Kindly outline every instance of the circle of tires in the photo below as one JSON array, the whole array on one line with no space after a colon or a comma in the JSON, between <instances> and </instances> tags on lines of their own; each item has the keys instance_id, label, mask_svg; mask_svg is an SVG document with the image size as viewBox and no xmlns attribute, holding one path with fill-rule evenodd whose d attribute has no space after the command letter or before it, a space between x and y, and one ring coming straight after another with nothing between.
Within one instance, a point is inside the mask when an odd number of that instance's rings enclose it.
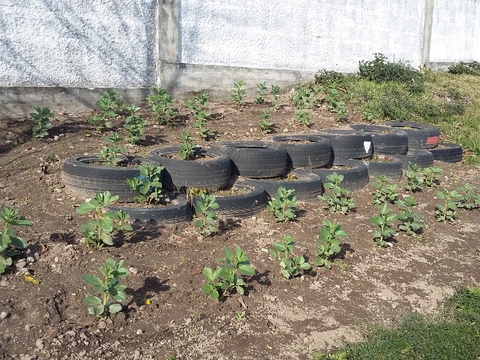
<instances>
[{"instance_id":1,"label":"circle of tires","mask_svg":"<svg viewBox=\"0 0 480 360\"><path fill-rule=\"evenodd\" d=\"M434 166L434 159L433 155L430 151L426 150L409 150L406 155L395 155L395 157L399 159L402 163L403 169L407 169L410 163L417 165L421 168L426 168Z\"/></svg>"},{"instance_id":2,"label":"circle of tires","mask_svg":"<svg viewBox=\"0 0 480 360\"><path fill-rule=\"evenodd\" d=\"M406 132L408 136L408 150L418 150L435 148L439 143L440 130L436 126L413 122L386 122L382 124L382 125L400 129Z\"/></svg>"},{"instance_id":3,"label":"circle of tires","mask_svg":"<svg viewBox=\"0 0 480 360\"><path fill-rule=\"evenodd\" d=\"M130 166L111 166L99 165L106 162L105 160L95 155L80 155L67 158L63 166L61 177L66 190L76 195L88 198L93 196L98 193L106 191L119 196L119 201L126 202L132 202L137 193L127 185L126 179L138 177L140 173L136 165L139 165L152 162L145 158L125 157Z\"/></svg>"},{"instance_id":4,"label":"circle of tires","mask_svg":"<svg viewBox=\"0 0 480 360\"><path fill-rule=\"evenodd\" d=\"M316 200L318 196L322 194L323 190L323 183L321 177L314 173L306 170L297 169L299 170L292 170L289 174L293 175L294 179L245 179L246 183L254 185L256 187L263 189L270 198L276 198L278 189L282 187L288 190L295 190L294 194L297 200L304 201L309 201Z\"/></svg>"},{"instance_id":5,"label":"circle of tires","mask_svg":"<svg viewBox=\"0 0 480 360\"><path fill-rule=\"evenodd\" d=\"M374 125L359 124L350 125L354 130L367 132L372 135L373 152L374 154L389 155L403 155L407 154L408 148L408 137L407 132L390 127Z\"/></svg>"},{"instance_id":6,"label":"circle of tires","mask_svg":"<svg viewBox=\"0 0 480 360\"><path fill-rule=\"evenodd\" d=\"M392 180L398 180L401 178L403 171L403 164L401 160L396 157L391 157L382 155L378 155L380 161L371 160L367 161L362 161L367 165L369 177L373 177L386 176Z\"/></svg>"},{"instance_id":7,"label":"circle of tires","mask_svg":"<svg viewBox=\"0 0 480 360\"><path fill-rule=\"evenodd\" d=\"M318 133L315 133L315 136L326 137L330 142L333 155L330 163L334 163L339 160L360 159L368 157L373 154L372 139L372 134L353 130L324 130Z\"/></svg>"},{"instance_id":8,"label":"circle of tires","mask_svg":"<svg viewBox=\"0 0 480 360\"><path fill-rule=\"evenodd\" d=\"M191 207L187 200L183 196L169 195L170 199L170 203L166 205L158 205L146 207L139 207L123 205L109 206L108 211L119 211L121 210L129 214L132 220L137 220L148 223L167 224L173 224L185 222L191 220Z\"/></svg>"},{"instance_id":9,"label":"circle of tires","mask_svg":"<svg viewBox=\"0 0 480 360\"><path fill-rule=\"evenodd\" d=\"M222 189L228 185L231 175L231 162L227 155L219 151L213 149L199 148L196 150L197 156L201 156L201 159L193 160L185 160L172 158L178 153L180 147L176 146L171 146L153 150L147 154L146 158L151 160L160 165L164 166L162 173L162 182L166 189L171 191L174 190L184 191L186 187L203 188L210 190L217 190Z\"/></svg>"},{"instance_id":10,"label":"circle of tires","mask_svg":"<svg viewBox=\"0 0 480 360\"><path fill-rule=\"evenodd\" d=\"M428 150L432 153L434 160L451 163L457 163L462 161L463 157L463 149L461 145L450 143L439 143L438 147Z\"/></svg>"},{"instance_id":11,"label":"circle of tires","mask_svg":"<svg viewBox=\"0 0 480 360\"><path fill-rule=\"evenodd\" d=\"M287 166L290 168L316 168L326 166L331 161L332 155L332 148L328 139L315 136L299 134L295 134L293 135L287 135L275 136L271 138L272 141L277 142L286 150L288 157L288 161Z\"/></svg>"},{"instance_id":12,"label":"circle of tires","mask_svg":"<svg viewBox=\"0 0 480 360\"><path fill-rule=\"evenodd\" d=\"M324 184L329 181L327 177L335 172L339 175L343 175L344 178L340 185L343 188L353 191L360 190L366 186L369 182L369 175L367 166L360 160L339 160L330 166L325 168L313 169L311 171L319 176Z\"/></svg>"},{"instance_id":13,"label":"circle of tires","mask_svg":"<svg viewBox=\"0 0 480 360\"><path fill-rule=\"evenodd\" d=\"M263 188L248 183L243 179L237 179L233 185L228 188L237 188L244 191L243 193L238 195L227 195L223 196L219 195L215 195L216 199L216 202L219 206L216 212L216 214L234 218L244 218L252 216L262 211L266 207L267 199L267 195ZM193 197L191 201L193 209L195 207L195 203L198 197Z\"/></svg>"},{"instance_id":14,"label":"circle of tires","mask_svg":"<svg viewBox=\"0 0 480 360\"><path fill-rule=\"evenodd\" d=\"M273 178L285 174L287 167L287 150L272 142L260 141L225 141L212 145L212 149L224 154L230 158L231 162L231 171L233 175L238 175L243 177L256 178Z\"/></svg>"}]
</instances>

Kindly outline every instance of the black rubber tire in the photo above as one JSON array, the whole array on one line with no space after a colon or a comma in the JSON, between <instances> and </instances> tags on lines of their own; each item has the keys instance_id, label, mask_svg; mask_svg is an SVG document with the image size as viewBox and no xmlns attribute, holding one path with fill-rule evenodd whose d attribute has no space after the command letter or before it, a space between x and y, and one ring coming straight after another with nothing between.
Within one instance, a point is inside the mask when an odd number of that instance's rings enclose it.
<instances>
[{"instance_id":1,"label":"black rubber tire","mask_svg":"<svg viewBox=\"0 0 480 360\"><path fill-rule=\"evenodd\" d=\"M389 126L395 128L400 129L406 132L408 136L408 150L418 150L435 148L439 142L440 131L438 127L431 125L413 122L386 122L382 125Z\"/></svg>"},{"instance_id":2,"label":"black rubber tire","mask_svg":"<svg viewBox=\"0 0 480 360\"><path fill-rule=\"evenodd\" d=\"M128 206L128 204L117 205L108 207L108 211L117 211L122 210L128 213L132 220L136 220L147 223L166 224L173 224L191 221L191 207L185 197L180 195L171 195L170 198L172 204L166 205L157 205L149 207L142 207Z\"/></svg>"},{"instance_id":3,"label":"black rubber tire","mask_svg":"<svg viewBox=\"0 0 480 360\"><path fill-rule=\"evenodd\" d=\"M277 192L280 187L284 187L288 190L293 189L295 190L295 196L297 200L306 202L316 200L318 196L322 194L323 190L323 183L320 177L316 174L307 170L296 169L289 172L297 177L293 180L281 179L249 179L245 181L248 183L264 189L267 194L270 198L274 198L277 196Z\"/></svg>"},{"instance_id":4,"label":"black rubber tire","mask_svg":"<svg viewBox=\"0 0 480 360\"><path fill-rule=\"evenodd\" d=\"M339 160L360 159L368 157L373 154L372 139L372 134L353 130L324 130L315 134L315 136L325 137L330 140L333 156L330 164L332 164Z\"/></svg>"},{"instance_id":5,"label":"black rubber tire","mask_svg":"<svg viewBox=\"0 0 480 360\"><path fill-rule=\"evenodd\" d=\"M146 158L155 162L164 167L162 182L165 188L170 191L179 191L184 192L186 187L203 188L210 190L218 190L227 186L231 177L231 163L229 158L224 154L216 150L204 148L197 148L197 154L203 156L203 159L191 160L185 160L170 158L169 156L177 154L179 150L179 146L172 146L153 150L147 154Z\"/></svg>"},{"instance_id":6,"label":"black rubber tire","mask_svg":"<svg viewBox=\"0 0 480 360\"><path fill-rule=\"evenodd\" d=\"M140 175L137 166L119 166L115 167L98 165L96 164L104 162L104 160L95 155L81 155L67 158L63 166L61 177L67 191L79 196L87 198L92 197L96 194L106 191L119 196L119 201L126 202L131 202L137 194L126 183L126 179L130 178L134 178ZM130 164L153 163L147 159L130 157L125 157Z\"/></svg>"},{"instance_id":7,"label":"black rubber tire","mask_svg":"<svg viewBox=\"0 0 480 360\"><path fill-rule=\"evenodd\" d=\"M407 169L410 162L417 165L421 168L425 168L434 166L434 160L433 155L430 151L426 150L409 150L407 155L395 155L395 157L401 160L403 169Z\"/></svg>"},{"instance_id":8,"label":"black rubber tire","mask_svg":"<svg viewBox=\"0 0 480 360\"><path fill-rule=\"evenodd\" d=\"M269 140L280 143L283 148L287 151L289 168L316 168L326 166L331 161L332 155L332 150L330 142L327 138L324 138L301 134L294 134L292 135L283 135L271 137Z\"/></svg>"},{"instance_id":9,"label":"black rubber tire","mask_svg":"<svg viewBox=\"0 0 480 360\"><path fill-rule=\"evenodd\" d=\"M366 186L369 182L369 178L368 169L366 165L360 160L338 160L332 165L327 168L315 169L310 170L316 174L320 177L323 183L328 181L327 177L335 172L340 175L344 175L344 179L340 187L353 191L360 190Z\"/></svg>"},{"instance_id":10,"label":"black rubber tire","mask_svg":"<svg viewBox=\"0 0 480 360\"><path fill-rule=\"evenodd\" d=\"M463 149L461 145L450 143L439 143L438 147L428 150L433 154L434 160L451 163L457 163L463 161Z\"/></svg>"},{"instance_id":11,"label":"black rubber tire","mask_svg":"<svg viewBox=\"0 0 480 360\"><path fill-rule=\"evenodd\" d=\"M232 218L245 218L250 217L262 211L266 208L267 200L267 195L263 188L248 184L244 179L240 178L227 188L236 187L240 189L250 189L251 191L243 194L231 196L222 196L216 195L216 201L219 207L216 211L216 214ZM193 207L195 206L195 202L199 197L193 197L191 201Z\"/></svg>"},{"instance_id":12,"label":"black rubber tire","mask_svg":"<svg viewBox=\"0 0 480 360\"><path fill-rule=\"evenodd\" d=\"M408 134L404 131L395 129L395 128L384 126L360 124L349 125L354 130L367 132L372 134L373 154L390 155L403 155L407 154L408 148Z\"/></svg>"},{"instance_id":13,"label":"black rubber tire","mask_svg":"<svg viewBox=\"0 0 480 360\"><path fill-rule=\"evenodd\" d=\"M286 150L276 143L264 141L227 141L217 143L212 145L212 149L222 152L230 158L232 163L232 174L252 178L271 178L280 176L286 173L287 167L287 154Z\"/></svg>"},{"instance_id":14,"label":"black rubber tire","mask_svg":"<svg viewBox=\"0 0 480 360\"><path fill-rule=\"evenodd\" d=\"M401 177L403 172L402 167L403 169L403 164L400 159L394 157L379 155L382 159L387 157L393 161L373 161L371 160L367 161L363 161L366 165L368 169L369 177L377 177L383 175L388 177L392 180L399 180Z\"/></svg>"}]
</instances>

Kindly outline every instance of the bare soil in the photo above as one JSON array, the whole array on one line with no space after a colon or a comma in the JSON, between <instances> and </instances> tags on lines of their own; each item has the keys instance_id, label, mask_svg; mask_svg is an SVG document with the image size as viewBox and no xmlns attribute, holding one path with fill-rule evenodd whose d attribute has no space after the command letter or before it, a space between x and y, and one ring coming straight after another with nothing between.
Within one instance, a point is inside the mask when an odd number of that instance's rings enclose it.
<instances>
[{"instance_id":1,"label":"bare soil","mask_svg":"<svg viewBox=\"0 0 480 360\"><path fill-rule=\"evenodd\" d=\"M0 207L13 206L34 223L31 227L16 227L17 234L28 242L28 247L0 279L0 359L164 359L171 354L181 359L309 359L314 352L328 350L345 340L360 341L366 324L374 322L388 323L406 313L432 314L436 312L445 298L453 294L457 285L480 286L479 212L461 210L453 223L437 223L435 219L436 189L427 188L414 196L425 219L425 229L420 243L400 232L391 248L378 248L370 235L374 227L368 219L378 212L372 204L371 185L353 194L358 209L346 215L330 214L321 202L299 203L298 219L294 222L276 223L267 209L254 217L242 220L222 219L219 234L208 238L199 237L192 223L154 227L140 227L116 238L115 246L88 251L81 239L79 228L89 218L76 214L75 207L86 200L65 192L61 180L61 168L66 157L82 154L96 154L105 144L86 122L91 113L57 114L51 136L45 139L31 139L30 119L0 120ZM292 235L296 243L296 255L305 255L310 262L314 262L316 237L324 219L338 220L349 235L331 270L315 267L301 277L288 280L281 275L278 261L269 257L267 250L286 233ZM128 286L124 310L104 322L88 314L83 298L94 293L81 279L82 274L100 275L97 270L109 256L117 261L123 259L132 274L122 281ZM246 296L233 295L222 302L211 300L202 291L204 266L215 267L224 247L232 249L237 245L245 250L257 274L249 280ZM241 112L230 101L211 103L209 127L218 134L216 140L261 139L259 114L270 105L258 105L249 100ZM306 128L294 122L294 109L285 96L281 109L271 114L276 134L291 134L346 127L324 108L315 108L312 113L312 127ZM158 147L179 144L179 133L186 128L193 132L188 109L180 106L180 117L173 127L156 125L153 117L145 113L150 122L144 144L138 146L126 145L130 153L141 156ZM465 184L479 185L478 168L461 164L436 163L443 171L440 187L452 189ZM401 197L409 194L404 190L405 178L398 181ZM24 274L32 275L40 284L26 281ZM352 113L349 118L351 123L360 122ZM117 117L115 124L120 128L123 120Z\"/></svg>"}]
</instances>

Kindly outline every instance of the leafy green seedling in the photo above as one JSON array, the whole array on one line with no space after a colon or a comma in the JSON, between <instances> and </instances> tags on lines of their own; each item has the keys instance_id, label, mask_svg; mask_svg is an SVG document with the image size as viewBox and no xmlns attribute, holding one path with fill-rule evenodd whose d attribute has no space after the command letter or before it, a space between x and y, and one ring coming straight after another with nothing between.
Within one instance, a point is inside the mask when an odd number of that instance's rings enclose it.
<instances>
[{"instance_id":1,"label":"leafy green seedling","mask_svg":"<svg viewBox=\"0 0 480 360\"><path fill-rule=\"evenodd\" d=\"M192 144L194 139L187 130L184 130L180 135L181 142L179 151L178 153L180 157L184 160L191 160L195 159L196 149L196 145Z\"/></svg>"},{"instance_id":2,"label":"leafy green seedling","mask_svg":"<svg viewBox=\"0 0 480 360\"><path fill-rule=\"evenodd\" d=\"M121 140L119 135L116 131L108 136L103 136L103 140L114 145L112 146L101 149L98 156L104 160L104 165L109 166L115 166L120 165L118 164L125 160L117 155L127 152L126 148L121 146L117 145Z\"/></svg>"},{"instance_id":3,"label":"leafy green seedling","mask_svg":"<svg viewBox=\"0 0 480 360\"><path fill-rule=\"evenodd\" d=\"M42 138L49 135L49 131L53 126L50 120L54 115L48 107L43 107L35 106L36 113L30 113L33 119L32 126L32 132L34 137L38 138Z\"/></svg>"},{"instance_id":4,"label":"leafy green seedling","mask_svg":"<svg viewBox=\"0 0 480 360\"><path fill-rule=\"evenodd\" d=\"M163 191L161 179L164 168L163 166L156 166L149 164L137 166L140 173L138 177L130 179L126 179L126 182L129 187L137 192L137 195L133 198L138 203L155 204L159 203L163 198L162 190Z\"/></svg>"},{"instance_id":5,"label":"leafy green seedling","mask_svg":"<svg viewBox=\"0 0 480 360\"><path fill-rule=\"evenodd\" d=\"M344 179L344 176L335 172L332 174L327 176L328 181L324 183L325 193L318 196L318 200L326 201L329 208L330 212L335 213L339 212L345 215L351 210L355 208L355 202L354 198L350 197L350 191L341 187L340 185Z\"/></svg>"},{"instance_id":6,"label":"leafy green seedling","mask_svg":"<svg viewBox=\"0 0 480 360\"><path fill-rule=\"evenodd\" d=\"M397 200L399 195L397 191L399 185L395 184L387 184L392 180L385 175L381 175L377 177L377 181L374 181L370 183L375 190L372 194L373 196L372 204L377 205L384 204L382 203L388 202L392 203Z\"/></svg>"},{"instance_id":7,"label":"leafy green seedling","mask_svg":"<svg viewBox=\"0 0 480 360\"><path fill-rule=\"evenodd\" d=\"M462 208L468 210L476 209L480 207L480 195L477 189L473 188L468 182L462 187L458 187L457 191L462 197L457 204L458 208Z\"/></svg>"},{"instance_id":8,"label":"leafy green seedling","mask_svg":"<svg viewBox=\"0 0 480 360\"><path fill-rule=\"evenodd\" d=\"M107 207L118 200L118 196L112 196L109 191L105 191L105 192L97 194L87 202L81 204L75 211L79 214L86 214L93 213L94 219L90 220L88 223L81 225L80 229L86 241L87 248L90 248L92 244L95 247L99 247L104 244L113 245L113 241L112 234L116 231L133 231L132 227L126 223L130 216L123 211L117 211L113 212L107 211Z\"/></svg>"},{"instance_id":9,"label":"leafy green seedling","mask_svg":"<svg viewBox=\"0 0 480 360\"><path fill-rule=\"evenodd\" d=\"M272 105L274 110L277 111L279 110L279 102L281 91L280 87L276 85L272 85L271 88L270 93L273 97Z\"/></svg>"},{"instance_id":10,"label":"leafy green seedling","mask_svg":"<svg viewBox=\"0 0 480 360\"><path fill-rule=\"evenodd\" d=\"M301 125L307 127L311 126L311 122L310 119L311 117L309 109L301 108L295 113L295 118L298 122Z\"/></svg>"},{"instance_id":11,"label":"leafy green seedling","mask_svg":"<svg viewBox=\"0 0 480 360\"><path fill-rule=\"evenodd\" d=\"M126 140L132 144L137 144L141 142L145 133L145 126L148 125L148 121L139 116L138 113L142 108L137 107L133 104L132 104L126 108L130 113L126 120L124 127L128 134Z\"/></svg>"},{"instance_id":12,"label":"leafy green seedling","mask_svg":"<svg viewBox=\"0 0 480 360\"><path fill-rule=\"evenodd\" d=\"M396 231L392 227L392 222L397 220L398 215L390 212L387 203L385 203L377 207L379 214L371 217L370 222L379 227L377 229L373 230L372 234L375 241L379 246L384 247L392 246L392 244L387 241L397 235Z\"/></svg>"},{"instance_id":13,"label":"leafy green seedling","mask_svg":"<svg viewBox=\"0 0 480 360\"><path fill-rule=\"evenodd\" d=\"M315 264L320 267L323 266L330 268L333 261L333 257L341 251L342 245L342 238L347 238L348 234L343 230L341 224L337 222L332 222L326 219L325 218L323 225L320 229L320 233L317 237L316 259Z\"/></svg>"},{"instance_id":14,"label":"leafy green seedling","mask_svg":"<svg viewBox=\"0 0 480 360\"><path fill-rule=\"evenodd\" d=\"M440 177L441 179L442 170L441 168L433 167L427 167L429 168L425 168L422 170L423 178L423 183L428 187L434 187L438 185L439 183Z\"/></svg>"},{"instance_id":15,"label":"leafy green seedling","mask_svg":"<svg viewBox=\"0 0 480 360\"><path fill-rule=\"evenodd\" d=\"M412 163L409 163L407 169L404 173L404 175L407 181L407 185L406 183L405 188L407 191L413 192L413 193L422 191L423 178L421 176L421 171L420 167L416 164Z\"/></svg>"},{"instance_id":16,"label":"leafy green seedling","mask_svg":"<svg viewBox=\"0 0 480 360\"><path fill-rule=\"evenodd\" d=\"M195 215L194 224L201 235L205 236L209 236L217 232L218 229L216 224L217 220L216 210L219 206L214 195L209 195L202 192L199 194L199 198L195 202Z\"/></svg>"},{"instance_id":17,"label":"leafy green seedling","mask_svg":"<svg viewBox=\"0 0 480 360\"><path fill-rule=\"evenodd\" d=\"M170 96L165 89L154 86L152 88L154 93L150 95L146 98L147 103L149 104L152 111L154 112L158 122L163 125L170 125L174 117L178 115L178 110L172 107L174 102Z\"/></svg>"},{"instance_id":18,"label":"leafy green seedling","mask_svg":"<svg viewBox=\"0 0 480 360\"><path fill-rule=\"evenodd\" d=\"M296 218L297 203L296 198L294 195L295 191L294 189L288 189L288 190L284 187L280 187L277 191L277 197L269 201L267 205L267 209L273 213L277 221L284 222L290 221Z\"/></svg>"},{"instance_id":19,"label":"leafy green seedling","mask_svg":"<svg viewBox=\"0 0 480 360\"><path fill-rule=\"evenodd\" d=\"M87 283L93 285L93 291L101 294L100 297L94 296L85 297L84 301L87 305L89 313L94 315L103 319L107 318L112 314L120 312L122 308L121 302L125 301L126 297L124 290L128 287L124 285L120 285L119 279L127 276L130 274L128 270L123 267L123 260L121 260L117 263L112 259L108 257L102 267L98 269L103 276L103 280L93 275L82 275L82 279Z\"/></svg>"},{"instance_id":20,"label":"leafy green seedling","mask_svg":"<svg viewBox=\"0 0 480 360\"><path fill-rule=\"evenodd\" d=\"M244 86L246 85L245 81L241 80L234 83L234 88L231 92L231 97L239 109L242 109L243 105L243 100L246 95L246 90L245 92Z\"/></svg>"},{"instance_id":21,"label":"leafy green seedling","mask_svg":"<svg viewBox=\"0 0 480 360\"><path fill-rule=\"evenodd\" d=\"M190 99L186 102L186 106L191 110L192 116L195 120L192 126L199 130L195 133L204 139L208 139L215 134L207 127L207 120L211 115L211 113L207 111L208 103L208 94L203 93L199 96L195 96Z\"/></svg>"},{"instance_id":22,"label":"leafy green seedling","mask_svg":"<svg viewBox=\"0 0 480 360\"><path fill-rule=\"evenodd\" d=\"M240 275L251 276L255 275L255 270L250 264L249 260L245 253L238 245L233 252L225 247L223 250L224 258L216 259L221 265L214 270L205 266L203 272L206 283L202 288L202 291L209 295L213 299L223 299L235 290L238 294L243 295L244 293L244 288L248 285Z\"/></svg>"},{"instance_id":23,"label":"leafy green seedling","mask_svg":"<svg viewBox=\"0 0 480 360\"><path fill-rule=\"evenodd\" d=\"M257 83L256 85L257 87L255 101L256 104L261 104L265 103L266 97L268 93L268 88L266 82L262 82L264 83Z\"/></svg>"},{"instance_id":24,"label":"leafy green seedling","mask_svg":"<svg viewBox=\"0 0 480 360\"><path fill-rule=\"evenodd\" d=\"M290 235L284 235L281 242L275 242L272 249L269 249L269 253L273 258L277 258L280 262L280 266L282 275L287 279L293 277L300 275L300 270L308 270L312 267L305 259L303 256L293 257L290 256L294 249L295 243Z\"/></svg>"},{"instance_id":25,"label":"leafy green seedling","mask_svg":"<svg viewBox=\"0 0 480 360\"><path fill-rule=\"evenodd\" d=\"M443 191L437 191L436 194L438 199L444 200L442 204L437 204L435 208L435 214L437 222L453 221L457 215L458 203L461 203L462 199L462 195L455 190L450 191L446 189L441 190Z\"/></svg>"},{"instance_id":26,"label":"leafy green seedling","mask_svg":"<svg viewBox=\"0 0 480 360\"><path fill-rule=\"evenodd\" d=\"M333 87L329 87L326 92L325 102L326 100L328 110L333 113L336 113L337 121L342 122L340 121L345 121L348 115L348 110L344 101L341 100L341 96L337 88Z\"/></svg>"},{"instance_id":27,"label":"leafy green seedling","mask_svg":"<svg viewBox=\"0 0 480 360\"><path fill-rule=\"evenodd\" d=\"M269 122L270 117L271 119L270 109L263 109L261 114L259 116L261 120L260 127L261 132L266 135L272 132L273 123Z\"/></svg>"},{"instance_id":28,"label":"leafy green seedling","mask_svg":"<svg viewBox=\"0 0 480 360\"><path fill-rule=\"evenodd\" d=\"M33 223L22 216L18 216L19 210L11 207L7 207L0 211L0 220L3 224L3 230L0 234L0 274L3 274L8 266L12 265L12 257L19 255L20 253L19 249L25 249L27 245L21 237L16 236L16 231L10 227L15 226L29 226Z\"/></svg>"},{"instance_id":29,"label":"leafy green seedling","mask_svg":"<svg viewBox=\"0 0 480 360\"><path fill-rule=\"evenodd\" d=\"M419 205L411 195L403 200L398 200L394 203L401 207L400 213L397 218L400 222L399 229L416 240L421 241L420 234L423 228L423 217L421 214L414 212L414 207Z\"/></svg>"},{"instance_id":30,"label":"leafy green seedling","mask_svg":"<svg viewBox=\"0 0 480 360\"><path fill-rule=\"evenodd\" d=\"M103 93L101 99L96 102L95 105L100 112L101 113L95 115L88 119L88 122L98 131L103 131L112 128L113 124L109 119L115 118L117 114L123 110L123 103L120 99L120 94L116 91L112 89L107 91Z\"/></svg>"}]
</instances>

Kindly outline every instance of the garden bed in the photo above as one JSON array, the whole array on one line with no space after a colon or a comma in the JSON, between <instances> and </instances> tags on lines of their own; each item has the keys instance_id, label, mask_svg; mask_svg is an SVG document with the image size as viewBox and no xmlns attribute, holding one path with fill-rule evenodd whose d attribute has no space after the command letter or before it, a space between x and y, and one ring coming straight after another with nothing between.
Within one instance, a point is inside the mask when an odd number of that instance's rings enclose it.
<instances>
[{"instance_id":1,"label":"garden bed","mask_svg":"<svg viewBox=\"0 0 480 360\"><path fill-rule=\"evenodd\" d=\"M404 314L414 312L428 314L436 312L444 299L453 294L457 285L476 286L480 284L479 262L480 256L478 210L460 210L454 222L438 223L435 219L436 189L427 187L413 195L425 220L424 232L419 243L403 233L396 236L392 247L383 248L376 245L372 236L373 225L369 218L379 212L372 204L371 185L352 193L357 208L346 215L329 213L320 202L299 203L296 222L276 223L267 210L246 219L221 219L220 231L212 237L200 237L191 222L173 225L153 226L142 224L116 238L114 246L88 251L81 239L80 227L89 217L75 213L75 207L86 200L66 193L61 180L61 167L68 156L97 153L103 145L101 138L86 122L91 113L57 116L49 138L31 140L29 120L23 118L14 123L0 122L3 146L0 161L0 197L2 207L12 206L33 223L31 227L16 227L17 232L29 245L0 278L0 307L2 331L0 335L0 359L9 359L22 354L43 359L164 359L172 355L171 359L309 359L314 352L328 350L345 340L354 341L362 340L362 326L372 322L388 322ZM296 243L295 252L314 264L316 238L325 219L340 222L348 237L330 269L315 266L300 277L287 280L281 274L278 261L270 257L267 250L285 235L290 234ZM211 300L200 288L205 284L202 272L205 266L215 267L224 247L234 250L237 245L245 251L257 273L247 279L248 286L244 296L234 294L223 301ZM87 312L84 297L93 295L92 288L81 279L84 274L100 275L98 271L108 257L122 261L131 274L120 281L127 286L123 310L102 321ZM247 103L240 112L233 103L210 103L209 111L214 113L208 125L218 134L216 141L263 139L257 116L268 106ZM308 133L330 128L339 128L334 116L323 108L312 110L311 127L305 128L294 121L295 108L285 98L280 111L272 113L272 120L280 133ZM150 124L146 130L146 145L125 145L131 154L142 156L160 146L175 146L178 142L178 134L189 125L181 123L170 126L157 125L154 118L148 118ZM443 169L439 188L453 189L468 183L479 186L478 168L457 163L447 164L436 161L434 165ZM411 194L404 189L406 178L397 181L400 196ZM188 109L180 106L180 112L188 118ZM361 122L351 114L350 123ZM205 147L214 140L200 142Z\"/></svg>"}]
</instances>

